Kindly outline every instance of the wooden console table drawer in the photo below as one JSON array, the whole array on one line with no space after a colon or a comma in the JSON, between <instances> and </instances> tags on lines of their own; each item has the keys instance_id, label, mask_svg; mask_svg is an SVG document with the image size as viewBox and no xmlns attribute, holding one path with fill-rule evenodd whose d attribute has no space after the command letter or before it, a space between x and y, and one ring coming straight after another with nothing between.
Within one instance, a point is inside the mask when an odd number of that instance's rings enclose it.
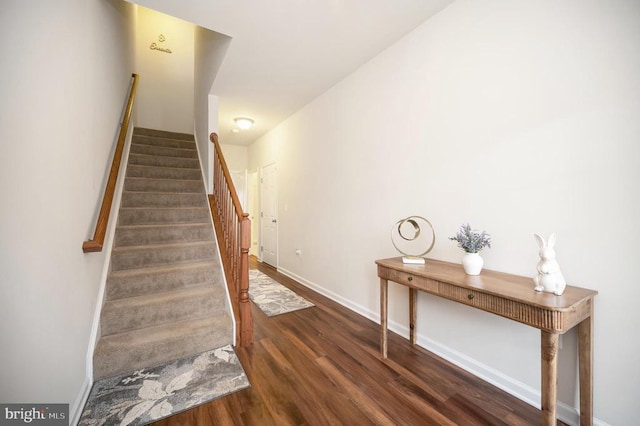
<instances>
[{"instance_id":1,"label":"wooden console table drawer","mask_svg":"<svg viewBox=\"0 0 640 426\"><path fill-rule=\"evenodd\" d=\"M438 290L438 295L448 299L485 310L489 310L492 303L492 297L486 297L483 293L470 289L462 288L444 283L439 283Z\"/></svg>"},{"instance_id":2,"label":"wooden console table drawer","mask_svg":"<svg viewBox=\"0 0 640 426\"><path fill-rule=\"evenodd\" d=\"M566 311L551 310L475 290L451 285L439 282L438 291L439 296L461 303L549 332L563 333L570 329L587 316L590 309L591 298L578 303Z\"/></svg>"},{"instance_id":3,"label":"wooden console table drawer","mask_svg":"<svg viewBox=\"0 0 640 426\"><path fill-rule=\"evenodd\" d=\"M428 259L425 265L403 264L401 258L376 260L380 282L381 352L383 358L387 358L387 328L388 280L409 287L409 306L410 338L412 343L416 344L417 291L422 291L528 325L541 330L542 425L556 425L556 403L558 336L577 325L580 381L580 425L592 425L593 400L592 351L593 315L593 298L598 292L568 285L561 297L548 293L534 292L532 279L494 271L484 270L480 276L465 275L460 265Z\"/></svg>"},{"instance_id":4,"label":"wooden console table drawer","mask_svg":"<svg viewBox=\"0 0 640 426\"><path fill-rule=\"evenodd\" d=\"M386 279L392 281L409 286L413 287L420 290L436 294L438 293L439 282L428 278L413 274L409 272L405 272L384 268L383 272L379 270L379 274L382 273Z\"/></svg>"}]
</instances>

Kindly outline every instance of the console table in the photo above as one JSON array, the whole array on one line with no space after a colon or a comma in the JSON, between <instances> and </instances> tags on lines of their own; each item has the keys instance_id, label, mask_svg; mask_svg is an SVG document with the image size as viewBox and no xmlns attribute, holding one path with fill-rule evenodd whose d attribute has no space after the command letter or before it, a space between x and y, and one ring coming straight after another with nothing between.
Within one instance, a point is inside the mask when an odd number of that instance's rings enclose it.
<instances>
[{"instance_id":1,"label":"console table","mask_svg":"<svg viewBox=\"0 0 640 426\"><path fill-rule=\"evenodd\" d=\"M556 425L557 387L557 361L559 336L577 325L578 332L579 376L580 400L580 425L593 425L593 378L592 374L593 332L593 299L597 291L567 285L563 295L536 292L531 278L487 270L483 270L480 276L467 276L459 264L428 259L424 265L403 264L402 258L376 260L380 282L381 354L383 359L387 357L388 280L409 287L409 305L410 339L412 344L416 344L416 306L418 290L501 316L536 328L541 330L541 401L543 425Z\"/></svg>"}]
</instances>

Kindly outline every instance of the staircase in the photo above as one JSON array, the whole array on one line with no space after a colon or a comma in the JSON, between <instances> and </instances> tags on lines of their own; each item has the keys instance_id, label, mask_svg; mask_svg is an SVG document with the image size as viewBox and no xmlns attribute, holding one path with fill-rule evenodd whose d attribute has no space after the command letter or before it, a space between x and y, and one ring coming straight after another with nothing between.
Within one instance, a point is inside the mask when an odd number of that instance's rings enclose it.
<instances>
[{"instance_id":1,"label":"staircase","mask_svg":"<svg viewBox=\"0 0 640 426\"><path fill-rule=\"evenodd\" d=\"M106 286L106 293L100 321L100 337L94 352L93 368L95 380L152 366L233 343L232 317L228 303L197 152L193 136L156 130L136 128L133 136Z\"/></svg>"}]
</instances>

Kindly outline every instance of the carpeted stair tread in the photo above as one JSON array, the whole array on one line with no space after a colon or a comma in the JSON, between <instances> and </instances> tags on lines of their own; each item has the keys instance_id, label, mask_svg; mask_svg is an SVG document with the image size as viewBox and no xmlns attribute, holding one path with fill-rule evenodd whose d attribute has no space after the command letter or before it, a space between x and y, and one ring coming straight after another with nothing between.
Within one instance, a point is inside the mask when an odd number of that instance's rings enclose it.
<instances>
[{"instance_id":1,"label":"carpeted stair tread","mask_svg":"<svg viewBox=\"0 0 640 426\"><path fill-rule=\"evenodd\" d=\"M163 167L187 168L200 170L200 164L198 158L172 157L165 157L146 154L140 154L130 153L128 164L131 165L141 165Z\"/></svg>"},{"instance_id":2,"label":"carpeted stair tread","mask_svg":"<svg viewBox=\"0 0 640 426\"><path fill-rule=\"evenodd\" d=\"M120 208L118 224L123 226L130 225L144 225L178 223L201 223L210 221L210 212L208 208L204 207L196 208L186 207L150 208L146 207Z\"/></svg>"},{"instance_id":3,"label":"carpeted stair tread","mask_svg":"<svg viewBox=\"0 0 640 426\"><path fill-rule=\"evenodd\" d=\"M202 180L201 170L198 168L172 167L151 166L143 165L129 164L127 168L127 177L141 177L152 178L171 179L194 180Z\"/></svg>"},{"instance_id":4,"label":"carpeted stair tread","mask_svg":"<svg viewBox=\"0 0 640 426\"><path fill-rule=\"evenodd\" d=\"M131 297L157 292L163 292L200 285L207 283L217 288L222 288L224 293L220 264L212 261L206 261L167 266L158 266L112 272L108 277L106 301L122 298Z\"/></svg>"},{"instance_id":5,"label":"carpeted stair tread","mask_svg":"<svg viewBox=\"0 0 640 426\"><path fill-rule=\"evenodd\" d=\"M201 179L192 180L174 179L164 179L140 177L130 177L128 176L124 185L124 191L149 192L170 192L193 193L204 193L204 187Z\"/></svg>"},{"instance_id":6,"label":"carpeted stair tread","mask_svg":"<svg viewBox=\"0 0 640 426\"><path fill-rule=\"evenodd\" d=\"M119 247L154 244L164 244L181 243L203 241L212 241L214 234L210 223L205 222L203 223L171 224L167 225L145 225L119 226L116 231L114 247Z\"/></svg>"},{"instance_id":7,"label":"carpeted stair tread","mask_svg":"<svg viewBox=\"0 0 640 426\"><path fill-rule=\"evenodd\" d=\"M99 341L94 352L93 373L96 380L139 369L152 367L169 361L223 346L232 342L232 330L228 325L231 320L228 313L221 313L214 316L209 316L173 323L166 324L103 337Z\"/></svg>"},{"instance_id":8,"label":"carpeted stair tread","mask_svg":"<svg viewBox=\"0 0 640 426\"><path fill-rule=\"evenodd\" d=\"M179 243L171 244L154 244L123 247L116 247L112 249L111 266L111 271L117 271L163 265L168 265L204 261L210 259L214 259L217 254L217 245L212 241L204 241L200 242Z\"/></svg>"},{"instance_id":9,"label":"carpeted stair tread","mask_svg":"<svg viewBox=\"0 0 640 426\"><path fill-rule=\"evenodd\" d=\"M166 147L150 146L152 145L132 144L130 149L130 153L151 155L164 157L187 158L198 158L197 150L193 149L185 149Z\"/></svg>"},{"instance_id":10,"label":"carpeted stair tread","mask_svg":"<svg viewBox=\"0 0 640 426\"><path fill-rule=\"evenodd\" d=\"M143 191L126 191L122 193L121 204L122 207L137 207L146 208L150 207L165 208L173 208L177 207L186 208L207 208L207 199L198 193L155 192L151 193Z\"/></svg>"},{"instance_id":11,"label":"carpeted stair tread","mask_svg":"<svg viewBox=\"0 0 640 426\"><path fill-rule=\"evenodd\" d=\"M135 144L165 147L187 149L196 149L195 145L195 141L191 140L184 140L169 138L154 137L143 135L134 135L132 139L132 143Z\"/></svg>"},{"instance_id":12,"label":"carpeted stair tread","mask_svg":"<svg viewBox=\"0 0 640 426\"><path fill-rule=\"evenodd\" d=\"M154 137L174 139L183 140L194 141L194 135L190 134L160 130L139 127L135 127L133 134L136 135L150 136Z\"/></svg>"},{"instance_id":13,"label":"carpeted stair tread","mask_svg":"<svg viewBox=\"0 0 640 426\"><path fill-rule=\"evenodd\" d=\"M103 308L101 319L101 332L103 336L120 333L136 329L145 328L170 322L182 321L208 315L212 315L220 311L225 311L224 299L215 297L214 287L210 285L201 285L192 287L172 290L167 292L150 294L114 300L106 302Z\"/></svg>"}]
</instances>

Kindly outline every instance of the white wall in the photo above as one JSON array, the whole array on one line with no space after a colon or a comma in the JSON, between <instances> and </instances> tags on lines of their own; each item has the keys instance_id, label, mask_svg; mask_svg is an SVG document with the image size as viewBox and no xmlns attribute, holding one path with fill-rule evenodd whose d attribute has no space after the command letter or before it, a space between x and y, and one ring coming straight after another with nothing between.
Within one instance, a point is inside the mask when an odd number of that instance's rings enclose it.
<instances>
[{"instance_id":1,"label":"white wall","mask_svg":"<svg viewBox=\"0 0 640 426\"><path fill-rule=\"evenodd\" d=\"M221 147L225 161L229 170L238 196L244 211L247 212L247 191L248 193L247 181L248 147L235 145L221 144Z\"/></svg>"},{"instance_id":2,"label":"white wall","mask_svg":"<svg viewBox=\"0 0 640 426\"><path fill-rule=\"evenodd\" d=\"M136 125L142 127L193 134L194 130L194 25L179 19L136 5L136 72L140 74L136 105L137 118ZM152 43L163 49L169 49L171 53L149 49ZM164 41L159 41L160 35L164 36Z\"/></svg>"},{"instance_id":3,"label":"white wall","mask_svg":"<svg viewBox=\"0 0 640 426\"><path fill-rule=\"evenodd\" d=\"M390 227L400 218L415 214L431 219L438 238L431 257L458 262L462 254L449 239L463 222L488 231L493 237L493 248L483 252L485 267L532 277L538 257L532 233L558 233L557 256L569 283L600 291L595 303L595 414L599 422L621 425L637 423L637 398L640 393L639 338L636 328L640 318L635 252L640 235L637 219L640 215L640 3L632 0L582 1L457 1L281 124L250 147L249 170L276 160L279 166L279 268L377 320L379 291L374 259L396 255L389 240ZM534 329L423 294L419 295L419 342L529 400L539 399L539 333ZM573 422L576 416L566 408L577 404L575 333L564 336L560 359L560 397L563 416ZM393 284L390 291L390 317L397 330L407 333L407 291ZM302 248L303 257L294 256L297 247Z\"/></svg>"},{"instance_id":4,"label":"white wall","mask_svg":"<svg viewBox=\"0 0 640 426\"><path fill-rule=\"evenodd\" d=\"M105 254L82 254L82 242L92 236L125 101L132 71L133 12L131 6L119 0L73 0L25 2L17 0L0 3L0 44L3 57L0 104L0 198L0 339L2 343L0 369L0 402L70 403L72 412L91 384L86 374L89 338Z\"/></svg>"},{"instance_id":5,"label":"white wall","mask_svg":"<svg viewBox=\"0 0 640 426\"><path fill-rule=\"evenodd\" d=\"M226 162L229 170L238 171L243 171L247 170L248 162L248 147L245 146L233 145L221 143L221 148Z\"/></svg>"},{"instance_id":6,"label":"white wall","mask_svg":"<svg viewBox=\"0 0 640 426\"><path fill-rule=\"evenodd\" d=\"M231 39L228 37L201 27L195 27L195 33L194 96L195 126L195 136L198 146L201 163L203 167L207 188L209 191L212 178L212 155L213 151L209 136L211 132L218 132L218 109L219 101L217 97L210 94L211 87L223 60L230 43Z\"/></svg>"}]
</instances>

